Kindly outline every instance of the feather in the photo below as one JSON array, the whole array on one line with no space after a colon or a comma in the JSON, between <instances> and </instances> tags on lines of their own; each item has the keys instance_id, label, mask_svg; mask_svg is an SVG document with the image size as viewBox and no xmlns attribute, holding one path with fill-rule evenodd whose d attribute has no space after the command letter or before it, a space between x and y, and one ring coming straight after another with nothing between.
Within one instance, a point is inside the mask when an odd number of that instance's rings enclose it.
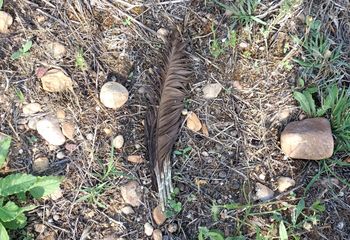
<instances>
[{"instance_id":1,"label":"feather","mask_svg":"<svg viewBox=\"0 0 350 240\"><path fill-rule=\"evenodd\" d=\"M184 49L186 45L180 39L177 32L171 36L172 41L168 45L168 49L163 56L163 67L160 76L160 81L156 84L155 91L150 94L149 99L150 105L146 114L145 127L145 136L147 147L147 155L152 173L152 178L153 184L157 186L159 194L159 200L163 210L164 210L166 202L172 192L171 175L171 154L175 143L178 137L181 124L181 114L183 107L183 102L186 95L186 86L189 81L189 76L191 72L188 68L188 59ZM159 105L157 109L156 105Z\"/></svg>"}]
</instances>

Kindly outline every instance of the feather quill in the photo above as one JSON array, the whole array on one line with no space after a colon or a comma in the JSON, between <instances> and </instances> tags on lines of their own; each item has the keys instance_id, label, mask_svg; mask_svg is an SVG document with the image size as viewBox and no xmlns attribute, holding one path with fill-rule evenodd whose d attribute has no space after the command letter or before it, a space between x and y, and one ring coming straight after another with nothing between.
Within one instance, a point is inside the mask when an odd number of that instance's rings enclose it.
<instances>
[{"instance_id":1,"label":"feather quill","mask_svg":"<svg viewBox=\"0 0 350 240\"><path fill-rule=\"evenodd\" d=\"M145 125L145 135L147 147L147 153L152 173L152 182L158 187L160 205L164 211L166 203L173 189L171 182L171 154L175 143L178 137L181 124L181 114L183 107L183 102L186 95L186 86L189 81L189 76L191 72L188 67L188 59L184 49L186 45L180 39L176 31L171 38L171 42L167 43L167 50L163 56L163 67L161 71L159 82L155 88L155 90L149 97L150 105L146 114Z\"/></svg>"}]
</instances>

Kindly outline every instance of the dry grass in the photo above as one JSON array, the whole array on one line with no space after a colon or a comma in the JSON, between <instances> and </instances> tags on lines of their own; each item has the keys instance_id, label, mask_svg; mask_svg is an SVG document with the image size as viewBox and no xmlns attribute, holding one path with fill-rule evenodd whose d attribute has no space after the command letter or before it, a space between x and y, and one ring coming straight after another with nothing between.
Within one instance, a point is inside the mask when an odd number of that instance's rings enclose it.
<instances>
[{"instance_id":1,"label":"dry grass","mask_svg":"<svg viewBox=\"0 0 350 240\"><path fill-rule=\"evenodd\" d=\"M188 110L195 112L209 129L209 137L202 133L194 133L183 126L176 149L182 149L191 145L192 150L188 157L174 157L173 184L181 190L178 199L182 204L182 212L170 219L161 229L170 239L196 239L199 226L221 229L228 236L241 235L253 240L255 231L248 226L260 222L261 229L265 231L271 226L270 216L249 216L243 225L239 220L245 216L243 211L222 211L219 221L213 221L211 214L212 203L222 204L231 203L252 204L255 183L260 182L273 188L277 177L290 176L297 181L296 195L300 199L306 186L320 168L316 163L286 160L279 147L279 134L287 122L298 119L300 113L292 97L292 90L296 85L302 70L292 59L303 55L303 49L292 40L292 36L305 36L305 16L310 15L322 21L324 33L335 45L342 44L343 62L349 62L350 41L348 37L350 30L349 1L345 0L337 2L328 1L320 3L314 1L297 4L285 14L281 10L282 1L262 1L255 14L269 24L265 27L257 22L249 26L233 25L231 19L222 8L210 1L186 0L160 2L156 1L110 1L106 0L57 2L20 0L16 1L5 1L4 9L16 18L9 34L0 36L0 74L1 82L0 131L14 136L14 144L11 151L9 171L31 171L32 160L39 155L49 156L51 167L47 174L64 175L63 196L55 201L40 202L40 207L31 213L27 232L41 239L52 233L58 239L146 239L143 228L144 222L152 222L151 210L157 203L156 193L151 189L150 172L146 164L132 165L125 160L129 154L145 155L142 120L145 112L145 92L157 69L158 59L164 42L155 35L159 28L169 29L174 26L180 29L188 44L187 50L192 60L194 72L187 103ZM322 223L310 231L299 231L301 235L309 239L349 239L349 187L341 183L330 186L317 181L306 195L308 204L319 198L326 203L327 210L322 217ZM46 114L55 114L58 109L64 109L68 119L76 123L77 133L74 141L68 141L66 147L51 148L33 131L27 128L21 112L22 103L15 94L16 89L22 90L26 102L42 102ZM49 94L44 92L35 74L35 69L40 66L60 66L75 82L74 89L75 95L71 93ZM117 80L129 89L130 99L124 107L116 111L107 110L99 101L98 94L102 84L110 80ZM144 187L143 204L133 216L123 216L118 210L124 205L118 189L131 178L136 179ZM237 33L237 47L225 49L222 55L216 59L211 55L209 42L213 39L212 23L215 27L217 39L227 38L228 29L233 26ZM99 177L110 161L111 137L121 133L125 139L125 147L114 154L116 173L103 180ZM49 41L58 41L67 47L67 55L61 60L52 59L43 46ZM220 83L224 88L218 98L211 100L203 99L201 89L208 83ZM28 38L34 42L30 55L14 62L8 58ZM349 68L343 65L334 67L339 73L337 80L345 84L349 83ZM88 191L97 191L98 202L108 207L104 209L93 201L78 201ZM75 57L80 48L88 67L83 71L75 66ZM32 230L35 223L46 224L46 231L41 235ZM169 233L166 225L170 223L175 223L180 227L176 233ZM276 197L277 201L295 203L287 194ZM253 208L258 212L273 208L279 204ZM322 82L326 76L321 74L309 81ZM66 157L60 161L55 155L60 151L65 151ZM337 169L342 176L350 175L345 170ZM32 136L39 137L35 143L28 140ZM341 229L336 227L341 221L346 225ZM112 134L107 134L105 130L111 130Z\"/></svg>"}]
</instances>

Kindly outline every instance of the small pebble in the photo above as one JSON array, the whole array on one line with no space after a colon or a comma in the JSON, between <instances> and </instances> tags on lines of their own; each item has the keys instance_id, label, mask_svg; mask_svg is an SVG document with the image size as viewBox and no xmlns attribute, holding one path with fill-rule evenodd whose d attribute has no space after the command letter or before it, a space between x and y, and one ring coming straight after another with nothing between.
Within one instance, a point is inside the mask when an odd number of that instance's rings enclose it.
<instances>
[{"instance_id":1,"label":"small pebble","mask_svg":"<svg viewBox=\"0 0 350 240\"><path fill-rule=\"evenodd\" d=\"M204 151L200 154L204 157L208 157L209 155L209 153L205 151Z\"/></svg>"},{"instance_id":2,"label":"small pebble","mask_svg":"<svg viewBox=\"0 0 350 240\"><path fill-rule=\"evenodd\" d=\"M33 171L36 172L42 172L48 169L49 165L49 161L47 157L38 157L40 158L36 158L33 163Z\"/></svg>"},{"instance_id":3,"label":"small pebble","mask_svg":"<svg viewBox=\"0 0 350 240\"><path fill-rule=\"evenodd\" d=\"M171 233L175 233L178 229L178 227L176 223L171 223L170 225L169 223L167 230Z\"/></svg>"},{"instance_id":4,"label":"small pebble","mask_svg":"<svg viewBox=\"0 0 350 240\"><path fill-rule=\"evenodd\" d=\"M185 116L188 114L188 109L183 109L181 113L184 117Z\"/></svg>"},{"instance_id":5,"label":"small pebble","mask_svg":"<svg viewBox=\"0 0 350 240\"><path fill-rule=\"evenodd\" d=\"M138 182L134 181L131 181L126 184L120 187L120 189L122 197L127 204L129 204L134 207L137 207L141 205L142 190Z\"/></svg>"},{"instance_id":6,"label":"small pebble","mask_svg":"<svg viewBox=\"0 0 350 240\"><path fill-rule=\"evenodd\" d=\"M90 141L92 141L94 137L95 136L91 133L89 133L86 135L86 139Z\"/></svg>"},{"instance_id":7,"label":"small pebble","mask_svg":"<svg viewBox=\"0 0 350 240\"><path fill-rule=\"evenodd\" d=\"M218 83L213 83L215 84L207 84L203 89L203 97L206 99L213 99L217 97L221 91L222 89L222 85Z\"/></svg>"},{"instance_id":8,"label":"small pebble","mask_svg":"<svg viewBox=\"0 0 350 240\"><path fill-rule=\"evenodd\" d=\"M132 207L128 206L123 207L120 211L124 214L127 215L132 214L136 213L135 212Z\"/></svg>"},{"instance_id":9,"label":"small pebble","mask_svg":"<svg viewBox=\"0 0 350 240\"><path fill-rule=\"evenodd\" d=\"M295 181L292 179L288 177L280 177L279 179L278 177L277 183L277 187L279 192L283 192L285 191L289 188L295 186Z\"/></svg>"},{"instance_id":10,"label":"small pebble","mask_svg":"<svg viewBox=\"0 0 350 240\"><path fill-rule=\"evenodd\" d=\"M141 145L139 144L135 144L136 151L137 150L141 148Z\"/></svg>"},{"instance_id":11,"label":"small pebble","mask_svg":"<svg viewBox=\"0 0 350 240\"><path fill-rule=\"evenodd\" d=\"M34 227L35 232L39 233L43 233L45 231L46 227L44 224L35 224Z\"/></svg>"},{"instance_id":12,"label":"small pebble","mask_svg":"<svg viewBox=\"0 0 350 240\"><path fill-rule=\"evenodd\" d=\"M147 236L152 236L154 228L153 228L151 224L147 222L147 223L144 224L144 231Z\"/></svg>"},{"instance_id":13,"label":"small pebble","mask_svg":"<svg viewBox=\"0 0 350 240\"><path fill-rule=\"evenodd\" d=\"M61 151L56 154L57 159L61 159L65 158L65 153Z\"/></svg>"},{"instance_id":14,"label":"small pebble","mask_svg":"<svg viewBox=\"0 0 350 240\"><path fill-rule=\"evenodd\" d=\"M38 129L36 127L38 120L37 118L30 118L28 121L27 126L28 124L29 129L34 130Z\"/></svg>"},{"instance_id":15,"label":"small pebble","mask_svg":"<svg viewBox=\"0 0 350 240\"><path fill-rule=\"evenodd\" d=\"M161 230L157 229L156 229L153 231L153 235L152 236L153 240L162 240L163 238Z\"/></svg>"},{"instance_id":16,"label":"small pebble","mask_svg":"<svg viewBox=\"0 0 350 240\"><path fill-rule=\"evenodd\" d=\"M274 192L271 189L264 185L257 182L256 185L256 194L255 198L258 200L265 201L269 200L274 196Z\"/></svg>"},{"instance_id":17,"label":"small pebble","mask_svg":"<svg viewBox=\"0 0 350 240\"><path fill-rule=\"evenodd\" d=\"M121 135L116 136L113 140L112 143L112 144L114 148L119 149L123 147L124 143L124 137Z\"/></svg>"},{"instance_id":18,"label":"small pebble","mask_svg":"<svg viewBox=\"0 0 350 240\"><path fill-rule=\"evenodd\" d=\"M343 229L345 224L344 223L343 221L342 221L338 223L337 226L338 229L341 230Z\"/></svg>"},{"instance_id":19,"label":"small pebble","mask_svg":"<svg viewBox=\"0 0 350 240\"><path fill-rule=\"evenodd\" d=\"M42 111L41 105L38 103L30 103L26 105L23 108L23 113L26 115L32 115L38 112Z\"/></svg>"},{"instance_id":20,"label":"small pebble","mask_svg":"<svg viewBox=\"0 0 350 240\"><path fill-rule=\"evenodd\" d=\"M138 164L139 163L143 163L144 161L143 157L139 155L131 155L127 157L127 160L130 162Z\"/></svg>"},{"instance_id":21,"label":"small pebble","mask_svg":"<svg viewBox=\"0 0 350 240\"><path fill-rule=\"evenodd\" d=\"M154 220L157 225L161 225L166 221L166 217L165 212L162 211L160 206L157 206L157 207L153 209L152 214Z\"/></svg>"}]
</instances>

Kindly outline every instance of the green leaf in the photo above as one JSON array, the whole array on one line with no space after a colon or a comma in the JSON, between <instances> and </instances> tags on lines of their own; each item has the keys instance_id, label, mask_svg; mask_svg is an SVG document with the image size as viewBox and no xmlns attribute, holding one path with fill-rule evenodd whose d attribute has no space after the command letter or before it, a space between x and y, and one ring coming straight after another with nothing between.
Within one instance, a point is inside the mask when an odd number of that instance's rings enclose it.
<instances>
[{"instance_id":1,"label":"green leaf","mask_svg":"<svg viewBox=\"0 0 350 240\"><path fill-rule=\"evenodd\" d=\"M61 184L63 178L62 177L52 176L47 176L43 177L38 177L37 180L31 188L30 190L30 194L35 198L37 199L51 194L59 190L60 188L60 182Z\"/></svg>"},{"instance_id":2,"label":"green leaf","mask_svg":"<svg viewBox=\"0 0 350 240\"><path fill-rule=\"evenodd\" d=\"M279 234L280 240L288 240L288 234L285 226L282 220L279 225Z\"/></svg>"},{"instance_id":3,"label":"green leaf","mask_svg":"<svg viewBox=\"0 0 350 240\"><path fill-rule=\"evenodd\" d=\"M22 52L25 53L29 51L32 46L32 42L33 41L29 40L22 46Z\"/></svg>"},{"instance_id":4,"label":"green leaf","mask_svg":"<svg viewBox=\"0 0 350 240\"><path fill-rule=\"evenodd\" d=\"M25 227L27 222L27 218L24 213L20 213L14 220L7 222L3 222L3 226L4 225L6 229L17 230L15 229L20 229Z\"/></svg>"},{"instance_id":5,"label":"green leaf","mask_svg":"<svg viewBox=\"0 0 350 240\"><path fill-rule=\"evenodd\" d=\"M10 240L8 235L7 231L1 222L0 223L0 239L3 240Z\"/></svg>"},{"instance_id":6,"label":"green leaf","mask_svg":"<svg viewBox=\"0 0 350 240\"><path fill-rule=\"evenodd\" d=\"M19 174L12 174L0 179L0 196L7 196L15 194L22 192L28 191L36 181L36 177L31 175L17 173Z\"/></svg>"},{"instance_id":7,"label":"green leaf","mask_svg":"<svg viewBox=\"0 0 350 240\"><path fill-rule=\"evenodd\" d=\"M21 51L17 51L13 53L10 58L12 59L10 60L15 60L19 59L22 55L23 53Z\"/></svg>"},{"instance_id":8,"label":"green leaf","mask_svg":"<svg viewBox=\"0 0 350 240\"><path fill-rule=\"evenodd\" d=\"M219 206L214 203L211 209L211 213L212 217L215 222L218 221L218 216L220 212L220 206Z\"/></svg>"},{"instance_id":9,"label":"green leaf","mask_svg":"<svg viewBox=\"0 0 350 240\"><path fill-rule=\"evenodd\" d=\"M293 94L294 98L299 102L300 106L304 112L311 116L312 115L310 106L308 100L305 95L297 91L296 90Z\"/></svg>"},{"instance_id":10,"label":"green leaf","mask_svg":"<svg viewBox=\"0 0 350 240\"><path fill-rule=\"evenodd\" d=\"M210 230L207 235L207 237L211 238L209 239L212 240L225 240L223 234L217 230Z\"/></svg>"},{"instance_id":11,"label":"green leaf","mask_svg":"<svg viewBox=\"0 0 350 240\"><path fill-rule=\"evenodd\" d=\"M2 207L0 207L0 220L3 222L8 222L14 220L20 213L21 212L20 209L14 202L10 201L9 201Z\"/></svg>"},{"instance_id":12,"label":"green leaf","mask_svg":"<svg viewBox=\"0 0 350 240\"><path fill-rule=\"evenodd\" d=\"M9 136L5 136L0 142L0 166L1 168L4 164L6 160L9 150L11 142L11 137ZM0 139L1 138L4 136L0 135Z\"/></svg>"},{"instance_id":13,"label":"green leaf","mask_svg":"<svg viewBox=\"0 0 350 240\"><path fill-rule=\"evenodd\" d=\"M325 205L323 204L318 200L314 202L311 207L314 211L318 212L322 212L321 213L325 211Z\"/></svg>"},{"instance_id":14,"label":"green leaf","mask_svg":"<svg viewBox=\"0 0 350 240\"><path fill-rule=\"evenodd\" d=\"M293 225L295 225L297 222L297 220L302 211L304 210L305 206L305 202L303 198L298 202L298 203L296 207L292 213L292 217L291 215Z\"/></svg>"},{"instance_id":15,"label":"green leaf","mask_svg":"<svg viewBox=\"0 0 350 240\"><path fill-rule=\"evenodd\" d=\"M176 155L182 155L182 152L178 150L175 150L174 153Z\"/></svg>"},{"instance_id":16,"label":"green leaf","mask_svg":"<svg viewBox=\"0 0 350 240\"><path fill-rule=\"evenodd\" d=\"M3 0L0 0L0 10L2 8L3 4Z\"/></svg>"}]
</instances>

